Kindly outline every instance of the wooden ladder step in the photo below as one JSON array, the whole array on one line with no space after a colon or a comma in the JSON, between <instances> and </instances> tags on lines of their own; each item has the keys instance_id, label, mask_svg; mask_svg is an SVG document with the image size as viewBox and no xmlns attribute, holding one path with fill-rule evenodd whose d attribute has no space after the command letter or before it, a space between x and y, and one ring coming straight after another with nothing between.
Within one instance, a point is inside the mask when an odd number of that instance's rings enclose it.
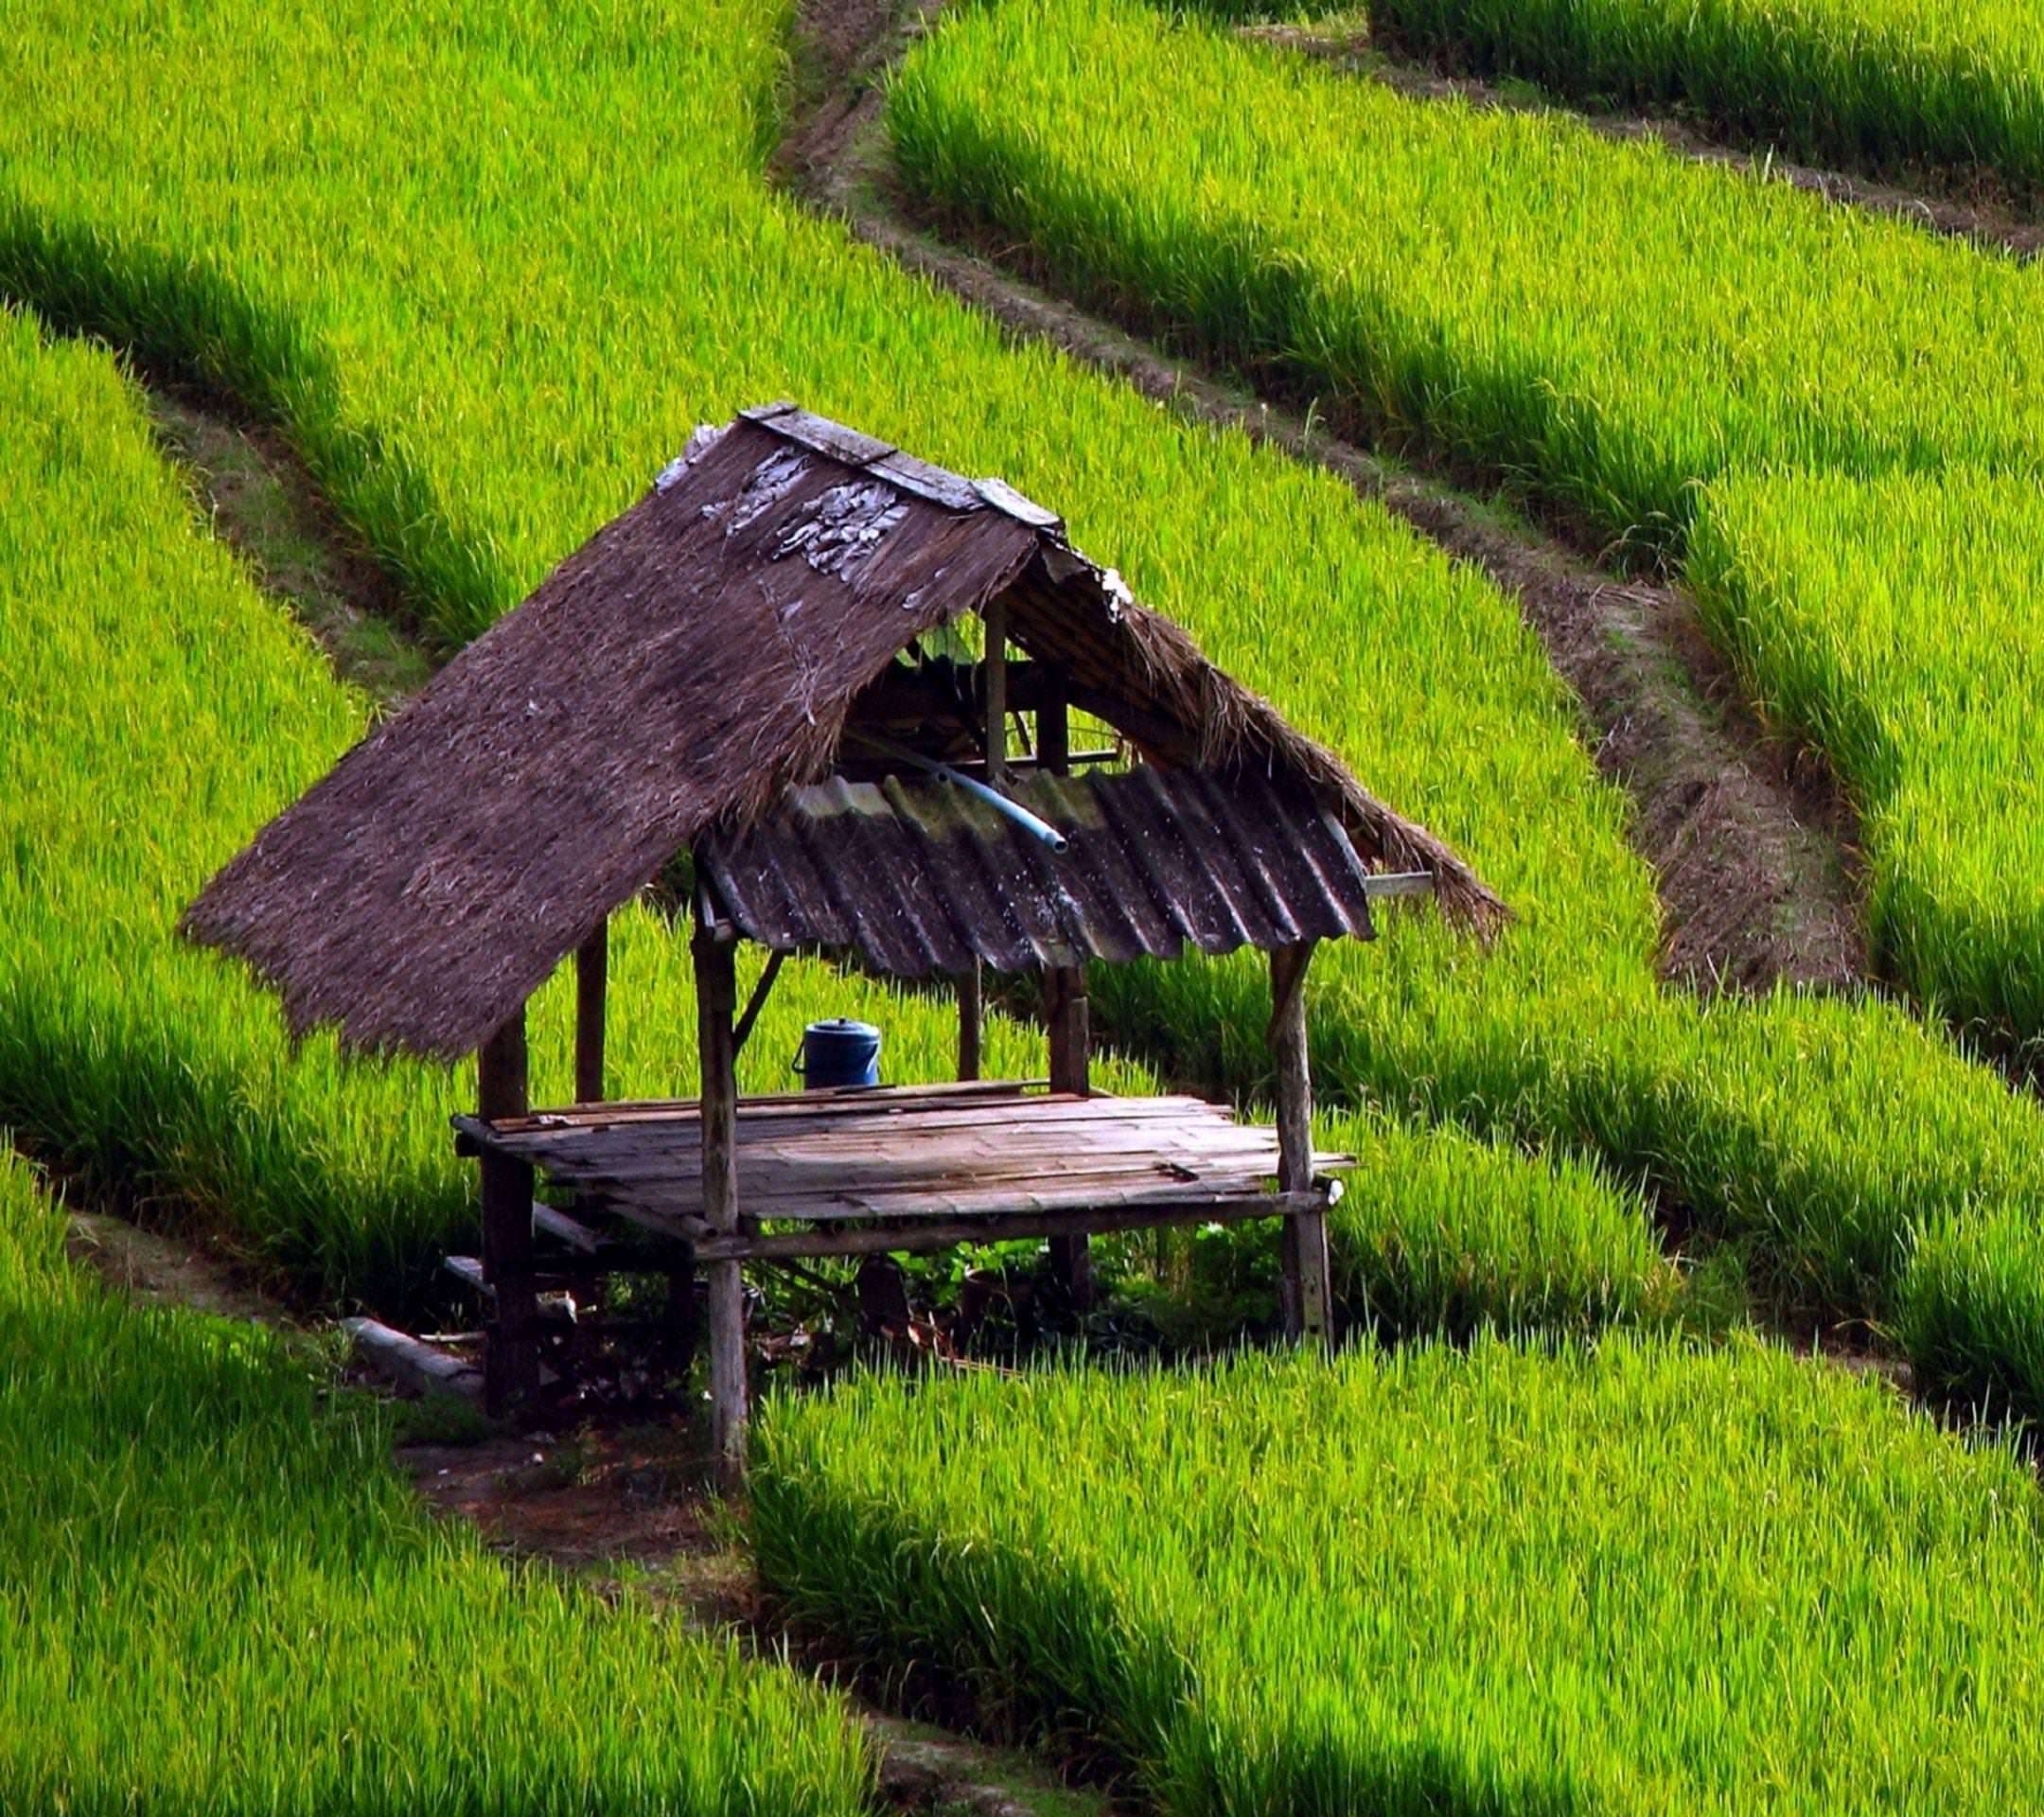
<instances>
[{"instance_id":1,"label":"wooden ladder step","mask_svg":"<svg viewBox=\"0 0 2044 1817\"><path fill-rule=\"evenodd\" d=\"M482 1261L474 1257L449 1255L443 1259L442 1268L485 1298L493 1301L495 1297L495 1289L485 1278Z\"/></svg>"},{"instance_id":2,"label":"wooden ladder step","mask_svg":"<svg viewBox=\"0 0 2044 1817\"><path fill-rule=\"evenodd\" d=\"M532 1209L536 1233L554 1239L586 1256L595 1256L604 1246L604 1239L600 1233L572 1215L556 1208L536 1201Z\"/></svg>"},{"instance_id":3,"label":"wooden ladder step","mask_svg":"<svg viewBox=\"0 0 2044 1817\"><path fill-rule=\"evenodd\" d=\"M486 1302L494 1304L497 1298L496 1287L485 1277L482 1261L475 1257L449 1256L443 1259L443 1268ZM561 1296L561 1286L544 1267L535 1272L534 1282L539 1293L538 1316L545 1321L573 1324L576 1322L573 1313Z\"/></svg>"}]
</instances>

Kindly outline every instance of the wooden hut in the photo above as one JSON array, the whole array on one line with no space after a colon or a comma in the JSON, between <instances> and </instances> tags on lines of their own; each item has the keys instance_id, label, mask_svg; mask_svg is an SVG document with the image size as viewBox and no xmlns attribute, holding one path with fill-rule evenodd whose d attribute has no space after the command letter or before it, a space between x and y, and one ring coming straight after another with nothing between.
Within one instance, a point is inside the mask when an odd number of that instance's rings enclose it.
<instances>
[{"instance_id":1,"label":"wooden hut","mask_svg":"<svg viewBox=\"0 0 2044 1817\"><path fill-rule=\"evenodd\" d=\"M279 991L293 1030L332 1023L355 1049L480 1056L479 1107L458 1138L481 1160L490 1397L504 1406L537 1382L539 1288L601 1267L604 1218L656 1232L706 1279L719 1456L741 1460L746 1395L741 1267L749 1259L927 1248L972 1239L1041 1234L1081 1295L1088 1232L1282 1213L1286 1321L1305 1337L1327 1333L1326 1182L1310 1149L1304 973L1317 940L1371 937L1374 897L1430 890L1452 921L1481 928L1504 911L1443 843L1374 800L1330 751L1296 732L1067 541L1059 519L996 481L968 481L847 428L779 403L698 432L641 500L593 537L221 870L184 918L189 937L241 956ZM1086 964L1182 952L1269 951L1279 1120L1271 1133L1192 1098L1120 1100L1089 1090ZM958 981L959 1085L737 1100L733 1065L783 955L844 950L888 975ZM604 1103L607 918L683 854L693 857L693 946L700 1021L700 1098L662 1103ZM978 1081L979 968L1038 974L1049 1048L1047 1084ZM523 1005L570 954L579 978L574 1106L536 1112L527 1103ZM970 614L983 621L983 660L933 653L932 636ZM535 1175L573 1191L575 1212L538 1208L542 1237L570 1246L549 1261L535 1248ZM756 940L773 955L749 1004L736 1003L734 944Z\"/></svg>"}]
</instances>

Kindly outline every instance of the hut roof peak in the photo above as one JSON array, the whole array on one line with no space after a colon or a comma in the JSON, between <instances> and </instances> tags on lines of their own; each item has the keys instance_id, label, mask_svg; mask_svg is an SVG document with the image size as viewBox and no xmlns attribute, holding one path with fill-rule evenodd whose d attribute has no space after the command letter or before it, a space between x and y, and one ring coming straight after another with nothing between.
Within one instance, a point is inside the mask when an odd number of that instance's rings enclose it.
<instances>
[{"instance_id":1,"label":"hut roof peak","mask_svg":"<svg viewBox=\"0 0 2044 1817\"><path fill-rule=\"evenodd\" d=\"M1207 661L1180 628L1137 604L1119 575L1074 550L1057 515L997 480L969 480L872 436L782 402L696 432L641 499L553 570L531 597L461 653L223 869L185 912L190 938L240 955L279 990L294 1031L332 1022L351 1046L458 1055L479 1047L605 918L705 832L742 830L794 787L828 774L855 703L919 640L953 617L1005 598L1009 634L1033 659L1071 673L1077 703L1105 718L1155 763L1242 767L1293 780L1341 820L1366 864L1432 873L1445 912L1480 926L1503 908L1452 851L1369 796L1336 758Z\"/></svg>"}]
</instances>

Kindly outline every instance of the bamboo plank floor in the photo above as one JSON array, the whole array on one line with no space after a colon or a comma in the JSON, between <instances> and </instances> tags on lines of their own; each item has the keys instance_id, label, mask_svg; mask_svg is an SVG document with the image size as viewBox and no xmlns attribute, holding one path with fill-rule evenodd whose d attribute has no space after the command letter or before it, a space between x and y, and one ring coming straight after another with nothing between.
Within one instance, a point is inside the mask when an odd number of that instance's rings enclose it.
<instances>
[{"instance_id":1,"label":"bamboo plank floor","mask_svg":"<svg viewBox=\"0 0 2044 1817\"><path fill-rule=\"evenodd\" d=\"M1277 1131L1237 1122L1230 1109L1183 1095L1128 1099L1037 1089L1032 1084L975 1084L798 1095L740 1101L736 1123L739 1204L745 1219L815 1224L1057 1213L1266 1200L1279 1165ZM701 1123L696 1102L585 1104L495 1120L455 1120L467 1142L531 1163L550 1181L576 1190L591 1205L686 1235L701 1230ZM1340 1166L1348 1157L1320 1154L1315 1168Z\"/></svg>"}]
</instances>

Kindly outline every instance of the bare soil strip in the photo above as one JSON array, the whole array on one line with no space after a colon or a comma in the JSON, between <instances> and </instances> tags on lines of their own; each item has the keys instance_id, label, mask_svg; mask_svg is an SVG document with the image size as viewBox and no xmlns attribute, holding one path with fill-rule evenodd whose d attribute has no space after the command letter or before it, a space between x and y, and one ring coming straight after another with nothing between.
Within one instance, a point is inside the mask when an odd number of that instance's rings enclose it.
<instances>
[{"instance_id":1,"label":"bare soil strip","mask_svg":"<svg viewBox=\"0 0 2044 1817\"><path fill-rule=\"evenodd\" d=\"M1445 67L1420 50L1360 26L1346 29L1274 25L1240 27L1240 36L1298 51L1419 99L1458 99L1472 106L1562 115L1613 140L1656 140L1682 157L1790 185L1832 203L1901 220L1927 231L2031 259L2044 249L2044 224L2001 193L1986 172L1951 179L1949 190L1941 194L1789 162L1768 150L1743 151L1685 120L1656 115L1595 112L1542 98L1533 89L1509 88Z\"/></svg>"},{"instance_id":2,"label":"bare soil strip","mask_svg":"<svg viewBox=\"0 0 2044 1817\"><path fill-rule=\"evenodd\" d=\"M273 1325L293 1323L290 1311L219 1255L143 1227L110 1213L66 1208L65 1249L73 1261L97 1273L113 1287L141 1304L177 1306L210 1315Z\"/></svg>"},{"instance_id":3,"label":"bare soil strip","mask_svg":"<svg viewBox=\"0 0 2044 1817\"><path fill-rule=\"evenodd\" d=\"M196 507L210 530L240 556L259 588L285 607L318 641L343 679L361 689L385 712L430 677L432 659L409 635L400 590L344 525L285 437L222 398L168 381L148 383L144 396L161 448L187 475Z\"/></svg>"},{"instance_id":4,"label":"bare soil strip","mask_svg":"<svg viewBox=\"0 0 2044 1817\"><path fill-rule=\"evenodd\" d=\"M1199 423L1238 430L1338 475L1510 593L1583 703L1583 735L1604 774L1627 788L1636 803L1633 841L1654 868L1664 910L1663 978L1700 990L1766 991L1778 983L1843 991L1864 980L1854 814L1824 767L1768 735L1743 703L1736 679L1704 638L1692 602L1679 588L1615 576L1441 483L1394 467L1326 432L1278 401L1246 397L1117 326L1035 288L995 262L936 240L886 194L879 76L941 10L941 0L808 0L797 49L823 98L792 124L779 156L780 176L811 204L842 217L863 240L992 316L1017 339L1048 342Z\"/></svg>"}]
</instances>

